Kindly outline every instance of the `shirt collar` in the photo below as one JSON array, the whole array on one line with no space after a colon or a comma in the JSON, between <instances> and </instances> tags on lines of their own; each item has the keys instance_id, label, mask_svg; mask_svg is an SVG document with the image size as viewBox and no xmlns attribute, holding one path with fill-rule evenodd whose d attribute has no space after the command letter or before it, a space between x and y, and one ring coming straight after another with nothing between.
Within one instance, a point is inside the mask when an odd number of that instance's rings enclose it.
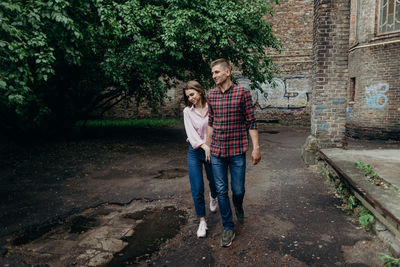
<instances>
[{"instance_id":1,"label":"shirt collar","mask_svg":"<svg viewBox=\"0 0 400 267\"><path fill-rule=\"evenodd\" d=\"M208 115L208 111L206 112L204 116L203 116L196 110L194 105L190 106L189 108L191 112L195 112L200 115L200 116L205 117Z\"/></svg>"},{"instance_id":2,"label":"shirt collar","mask_svg":"<svg viewBox=\"0 0 400 267\"><path fill-rule=\"evenodd\" d=\"M235 86L236 86L233 82L230 87L224 92L223 92L221 87L219 85L218 88L219 92L222 93L226 93L230 92L231 89Z\"/></svg>"}]
</instances>

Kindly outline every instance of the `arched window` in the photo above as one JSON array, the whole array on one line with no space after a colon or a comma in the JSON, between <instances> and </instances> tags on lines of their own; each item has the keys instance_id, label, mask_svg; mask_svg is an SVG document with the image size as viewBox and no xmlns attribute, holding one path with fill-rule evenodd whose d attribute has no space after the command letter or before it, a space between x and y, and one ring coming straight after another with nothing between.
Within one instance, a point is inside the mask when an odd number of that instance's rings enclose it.
<instances>
[{"instance_id":1,"label":"arched window","mask_svg":"<svg viewBox=\"0 0 400 267\"><path fill-rule=\"evenodd\" d=\"M400 31L400 0L380 0L380 4L379 25L379 33L388 33Z\"/></svg>"}]
</instances>

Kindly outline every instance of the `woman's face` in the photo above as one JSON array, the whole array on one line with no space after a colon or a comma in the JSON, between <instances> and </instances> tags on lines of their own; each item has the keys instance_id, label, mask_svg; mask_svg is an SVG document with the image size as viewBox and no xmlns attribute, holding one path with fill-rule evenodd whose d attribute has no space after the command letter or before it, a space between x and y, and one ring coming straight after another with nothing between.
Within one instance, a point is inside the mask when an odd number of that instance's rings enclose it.
<instances>
[{"instance_id":1,"label":"woman's face","mask_svg":"<svg viewBox=\"0 0 400 267\"><path fill-rule=\"evenodd\" d=\"M185 93L188 98L189 102L190 102L195 106L199 104L201 104L201 97L199 93L196 90L190 89L186 90L185 89Z\"/></svg>"}]
</instances>

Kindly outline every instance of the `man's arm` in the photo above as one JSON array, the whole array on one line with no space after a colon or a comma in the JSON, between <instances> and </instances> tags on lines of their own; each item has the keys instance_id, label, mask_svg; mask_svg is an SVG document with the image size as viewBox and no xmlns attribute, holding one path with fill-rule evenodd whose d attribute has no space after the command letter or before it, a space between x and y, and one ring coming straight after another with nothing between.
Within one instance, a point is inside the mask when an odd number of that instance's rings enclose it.
<instances>
[{"instance_id":1,"label":"man's arm","mask_svg":"<svg viewBox=\"0 0 400 267\"><path fill-rule=\"evenodd\" d=\"M206 152L205 155L206 159L205 157L206 162L210 162L210 153L211 139L213 132L213 128L210 126L208 126L207 129L206 140L205 144L202 144L209 150L207 150L203 148L205 151Z\"/></svg>"},{"instance_id":2,"label":"man's arm","mask_svg":"<svg viewBox=\"0 0 400 267\"><path fill-rule=\"evenodd\" d=\"M207 128L206 144L206 145L210 147L211 145L211 141L213 133L213 127L209 126Z\"/></svg>"},{"instance_id":3,"label":"man's arm","mask_svg":"<svg viewBox=\"0 0 400 267\"><path fill-rule=\"evenodd\" d=\"M253 147L253 150L251 155L252 157L252 161L254 165L259 164L257 163L261 160L261 156L259 144L258 130L256 129L249 129L249 132Z\"/></svg>"}]
</instances>

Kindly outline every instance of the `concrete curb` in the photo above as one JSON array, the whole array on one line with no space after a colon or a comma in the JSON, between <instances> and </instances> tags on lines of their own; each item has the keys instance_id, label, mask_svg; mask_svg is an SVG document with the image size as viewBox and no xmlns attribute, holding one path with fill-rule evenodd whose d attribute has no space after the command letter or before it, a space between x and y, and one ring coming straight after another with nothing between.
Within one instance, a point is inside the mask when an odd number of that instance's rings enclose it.
<instances>
[{"instance_id":1,"label":"concrete curb","mask_svg":"<svg viewBox=\"0 0 400 267\"><path fill-rule=\"evenodd\" d=\"M345 151L341 149L333 148L335 149L324 149L320 150L320 158L332 168L332 170L328 170L332 175L337 177L344 182L358 200L373 213L378 222L374 226L378 237L390 247L392 253L397 256L400 256L400 209L398 203L400 203L400 195L394 188L390 187L386 189L375 185L367 180L364 173L355 166L355 162L357 159L352 156L350 152Z\"/></svg>"}]
</instances>

